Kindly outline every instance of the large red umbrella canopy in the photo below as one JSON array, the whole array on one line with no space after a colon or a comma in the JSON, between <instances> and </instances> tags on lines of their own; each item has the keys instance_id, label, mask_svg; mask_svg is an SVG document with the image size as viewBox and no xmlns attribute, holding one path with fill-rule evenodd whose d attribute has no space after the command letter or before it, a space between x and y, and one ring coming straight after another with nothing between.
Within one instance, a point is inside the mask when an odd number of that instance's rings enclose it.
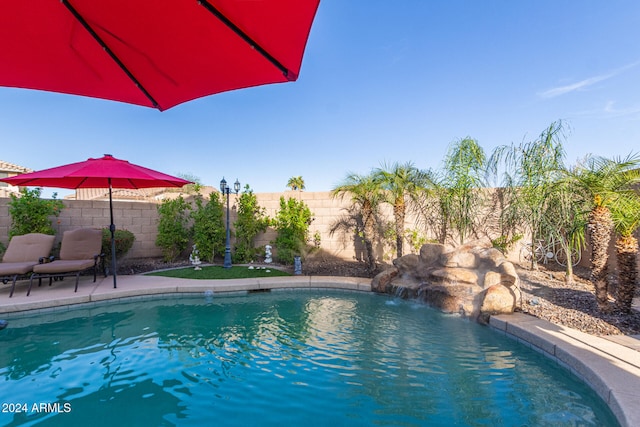
<instances>
[{"instance_id":1,"label":"large red umbrella canopy","mask_svg":"<svg viewBox=\"0 0 640 427\"><path fill-rule=\"evenodd\" d=\"M183 102L220 92L272 83L295 81L298 77L307 39L320 0L156 0L152 1L118 0L34 0L3 2L0 17L0 86L36 89L114 100L165 110Z\"/></svg>"},{"instance_id":2,"label":"large red umbrella canopy","mask_svg":"<svg viewBox=\"0 0 640 427\"><path fill-rule=\"evenodd\" d=\"M75 189L82 188L122 188L131 189L161 187L181 187L192 182L144 167L119 159L107 154L100 158L89 158L88 160L1 179L1 181L17 186L49 187Z\"/></svg>"},{"instance_id":3,"label":"large red umbrella canopy","mask_svg":"<svg viewBox=\"0 0 640 427\"><path fill-rule=\"evenodd\" d=\"M112 199L112 188L124 188L131 189L161 187L181 187L192 182L127 162L106 154L101 158L89 158L88 160L6 178L1 178L0 181L17 186L49 187L74 189L83 188L109 188L111 245L112 257L112 269L114 289L116 286L115 224L114 226Z\"/></svg>"}]
</instances>

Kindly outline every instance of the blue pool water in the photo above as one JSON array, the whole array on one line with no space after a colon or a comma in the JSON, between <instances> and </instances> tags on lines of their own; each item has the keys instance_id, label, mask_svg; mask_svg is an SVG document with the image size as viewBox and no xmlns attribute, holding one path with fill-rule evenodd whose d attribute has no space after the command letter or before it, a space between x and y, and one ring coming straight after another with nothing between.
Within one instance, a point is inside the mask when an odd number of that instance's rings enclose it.
<instances>
[{"instance_id":1,"label":"blue pool water","mask_svg":"<svg viewBox=\"0 0 640 427\"><path fill-rule=\"evenodd\" d=\"M10 320L9 328L0 331L0 425L77 426L406 426L616 426L617 422L603 401L573 375L541 355L481 325L443 314L422 304L367 293L297 290L239 296L182 298L129 302Z\"/></svg>"}]
</instances>

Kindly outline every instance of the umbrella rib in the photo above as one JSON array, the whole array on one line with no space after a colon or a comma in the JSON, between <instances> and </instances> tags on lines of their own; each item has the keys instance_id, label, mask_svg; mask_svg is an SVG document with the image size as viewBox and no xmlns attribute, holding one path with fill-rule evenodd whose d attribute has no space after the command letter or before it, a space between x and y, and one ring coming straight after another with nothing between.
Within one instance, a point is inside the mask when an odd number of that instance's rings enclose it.
<instances>
[{"instance_id":1,"label":"umbrella rib","mask_svg":"<svg viewBox=\"0 0 640 427\"><path fill-rule=\"evenodd\" d=\"M135 85L149 100L152 103L153 107L161 110L158 103L133 74L118 57L107 45L79 13L69 2L68 0L60 0L65 6L78 21L113 60L132 81Z\"/></svg>"},{"instance_id":2,"label":"umbrella rib","mask_svg":"<svg viewBox=\"0 0 640 427\"><path fill-rule=\"evenodd\" d=\"M225 16L225 15L206 0L198 0L198 3L202 5L225 25L254 49L263 56L277 68L281 71L284 76L289 80L295 80L296 76L267 51L263 48L241 29Z\"/></svg>"}]
</instances>

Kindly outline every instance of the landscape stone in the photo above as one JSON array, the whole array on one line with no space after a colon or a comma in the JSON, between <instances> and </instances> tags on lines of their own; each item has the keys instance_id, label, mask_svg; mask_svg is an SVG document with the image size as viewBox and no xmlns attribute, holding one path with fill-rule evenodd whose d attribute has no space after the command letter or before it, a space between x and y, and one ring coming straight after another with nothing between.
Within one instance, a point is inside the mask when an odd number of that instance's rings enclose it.
<instances>
[{"instance_id":1,"label":"landscape stone","mask_svg":"<svg viewBox=\"0 0 640 427\"><path fill-rule=\"evenodd\" d=\"M512 263L508 261L500 251L492 247L489 239L471 242L457 247L429 243L422 246L419 256L414 254L406 255L393 261L394 266L377 275L372 282L372 289L377 292L392 294L399 297L419 299L446 312L458 313L485 323L491 314L503 314L512 313L521 301L518 276Z\"/></svg>"}]
</instances>

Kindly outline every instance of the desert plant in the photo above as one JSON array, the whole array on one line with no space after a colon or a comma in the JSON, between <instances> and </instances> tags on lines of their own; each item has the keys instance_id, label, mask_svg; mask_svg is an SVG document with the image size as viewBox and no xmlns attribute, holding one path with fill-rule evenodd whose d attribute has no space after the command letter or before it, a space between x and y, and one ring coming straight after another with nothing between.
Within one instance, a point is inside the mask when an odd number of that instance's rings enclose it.
<instances>
[{"instance_id":1,"label":"desert plant","mask_svg":"<svg viewBox=\"0 0 640 427\"><path fill-rule=\"evenodd\" d=\"M213 262L216 253L223 254L225 247L225 239L226 235L225 224L223 219L224 213L224 207L219 193L215 192L210 194L209 199L206 203L202 196L197 195L195 199L195 206L190 215L193 220L193 241L197 246L201 258L207 262Z\"/></svg>"},{"instance_id":2,"label":"desert plant","mask_svg":"<svg viewBox=\"0 0 640 427\"><path fill-rule=\"evenodd\" d=\"M55 198L55 192L53 199L40 199L42 188L27 189L23 187L20 191L20 196L13 194L10 195L9 210L12 220L9 232L9 237L31 233L55 234L56 232L51 223L51 217L58 217L64 207L63 203Z\"/></svg>"},{"instance_id":3,"label":"desert plant","mask_svg":"<svg viewBox=\"0 0 640 427\"><path fill-rule=\"evenodd\" d=\"M165 199L158 207L159 218L158 229L158 233L155 244L162 249L163 257L166 262L172 262L185 250L188 244L190 236L190 231L188 225L188 212L191 208L181 195L177 198L173 199Z\"/></svg>"}]
</instances>

